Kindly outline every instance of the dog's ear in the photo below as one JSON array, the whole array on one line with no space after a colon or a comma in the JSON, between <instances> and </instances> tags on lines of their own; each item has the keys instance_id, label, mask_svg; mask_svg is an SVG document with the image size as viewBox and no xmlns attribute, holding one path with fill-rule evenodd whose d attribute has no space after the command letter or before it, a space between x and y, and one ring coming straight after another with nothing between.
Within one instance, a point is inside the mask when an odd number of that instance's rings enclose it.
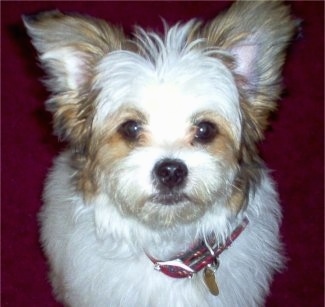
<instances>
[{"instance_id":1,"label":"dog's ear","mask_svg":"<svg viewBox=\"0 0 325 307\"><path fill-rule=\"evenodd\" d=\"M233 70L236 75L239 86L247 96L247 98L255 110L258 122L262 131L266 123L266 119L270 111L275 108L275 102L279 97L281 86L281 70L285 56L284 51L294 34L297 24L291 17L289 12L289 8L280 1L238 1L231 6L230 9L205 26L201 34L207 41L209 45L228 52L234 57L234 65Z\"/></svg>"},{"instance_id":2,"label":"dog's ear","mask_svg":"<svg viewBox=\"0 0 325 307\"><path fill-rule=\"evenodd\" d=\"M48 78L45 82L52 94L52 98L48 100L47 105L50 111L54 112L54 119L55 131L60 137L69 141L80 141L80 137L86 133L85 129L89 127L89 123L85 123L89 117L91 110L90 93L89 89L94 75L94 69L95 65L104 55L113 50L120 49L125 39L121 30L112 26L101 20L78 15L67 15L63 14L58 11L51 11L38 14L34 16L24 16L23 20L34 45L39 54L40 61L47 73Z\"/></svg>"},{"instance_id":3,"label":"dog's ear","mask_svg":"<svg viewBox=\"0 0 325 307\"><path fill-rule=\"evenodd\" d=\"M71 90L78 90L88 82L92 74L92 68L96 62L104 55L110 51L117 49L121 49L121 43L123 39L123 35L120 30L109 25L103 20L77 15L67 15L63 14L58 11L50 11L31 16L23 16L23 20L34 45L40 55L40 59L51 79L48 83L51 91L55 92L59 92Z\"/></svg>"}]
</instances>

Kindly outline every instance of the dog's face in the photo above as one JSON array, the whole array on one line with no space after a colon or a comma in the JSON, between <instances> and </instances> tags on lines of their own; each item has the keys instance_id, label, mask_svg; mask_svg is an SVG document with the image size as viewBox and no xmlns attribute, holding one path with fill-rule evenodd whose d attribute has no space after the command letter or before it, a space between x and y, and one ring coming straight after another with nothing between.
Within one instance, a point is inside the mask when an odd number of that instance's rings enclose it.
<instances>
[{"instance_id":1,"label":"dog's face","mask_svg":"<svg viewBox=\"0 0 325 307\"><path fill-rule=\"evenodd\" d=\"M280 70L283 62L283 51L294 30L294 25L289 17L287 8L279 3L267 2L261 3L236 3L227 13L204 26L195 21L167 29L164 38L137 28L132 42L118 29L102 21L85 17L64 15L58 12L45 13L35 19L25 18L25 23L50 77L48 84L54 96L48 101L49 109L54 112L55 130L62 137L69 141L75 152L72 165L76 168L74 180L76 187L89 202L99 195L106 195L109 206L115 206L121 215L131 217L152 228L165 228L174 225L195 222L207 212L212 211L219 217L237 213L245 207L251 186L258 181L259 165L255 144L261 137L269 114L279 93Z\"/></svg>"},{"instance_id":2,"label":"dog's face","mask_svg":"<svg viewBox=\"0 0 325 307\"><path fill-rule=\"evenodd\" d=\"M99 104L95 111L93 125L93 137L96 141L93 164L90 173L94 168L99 175L97 182L100 191L105 191L124 214L128 214L152 226L191 222L201 216L219 199L220 204L225 204L232 190L232 184L238 168L237 161L238 150L240 146L241 124L241 115L239 103L239 94L232 74L221 62L193 50L182 56L178 54L164 62L158 58L162 63L157 65L144 60L141 56L120 51L103 59L98 66L99 73L95 85L99 93L98 100ZM118 75L118 88L114 78Z\"/></svg>"}]
</instances>

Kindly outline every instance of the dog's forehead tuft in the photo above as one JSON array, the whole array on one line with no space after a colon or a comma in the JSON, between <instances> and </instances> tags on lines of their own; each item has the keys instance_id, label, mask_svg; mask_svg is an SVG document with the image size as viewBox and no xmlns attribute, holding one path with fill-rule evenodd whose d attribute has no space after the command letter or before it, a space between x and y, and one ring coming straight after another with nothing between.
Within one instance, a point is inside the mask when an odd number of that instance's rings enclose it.
<instances>
[{"instance_id":1,"label":"dog's forehead tuft","mask_svg":"<svg viewBox=\"0 0 325 307\"><path fill-rule=\"evenodd\" d=\"M162 62L158 68L139 55L126 51L119 51L107 56L99 63L95 86L99 93L97 101L98 107L94 122L99 125L104 122L108 115L123 106L129 105L140 109L153 117L159 116L166 119L171 118L176 114L180 121L185 114L187 119L200 111L210 110L217 113L232 124L234 135L239 138L241 131L241 117L238 91L232 74L220 60L197 53L188 56L180 55L178 60L171 65L165 55L165 67Z\"/></svg>"}]
</instances>

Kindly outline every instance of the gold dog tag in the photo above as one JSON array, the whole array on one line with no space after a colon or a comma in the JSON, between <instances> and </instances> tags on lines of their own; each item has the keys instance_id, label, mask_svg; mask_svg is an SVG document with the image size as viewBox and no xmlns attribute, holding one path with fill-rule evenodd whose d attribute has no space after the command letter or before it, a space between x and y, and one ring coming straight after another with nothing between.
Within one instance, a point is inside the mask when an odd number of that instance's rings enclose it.
<instances>
[{"instance_id":1,"label":"gold dog tag","mask_svg":"<svg viewBox=\"0 0 325 307\"><path fill-rule=\"evenodd\" d=\"M216 269L212 266L209 266L204 269L204 281L207 287L212 295L216 296L219 294L219 290L215 277L215 273Z\"/></svg>"}]
</instances>

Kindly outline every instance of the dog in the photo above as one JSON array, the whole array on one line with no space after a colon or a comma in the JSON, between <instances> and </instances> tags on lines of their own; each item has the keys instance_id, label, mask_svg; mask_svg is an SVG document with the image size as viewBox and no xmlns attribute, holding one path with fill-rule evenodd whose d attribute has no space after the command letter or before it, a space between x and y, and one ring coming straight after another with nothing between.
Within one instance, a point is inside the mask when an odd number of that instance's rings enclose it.
<instances>
[{"instance_id":1,"label":"dog","mask_svg":"<svg viewBox=\"0 0 325 307\"><path fill-rule=\"evenodd\" d=\"M294 37L297 23L291 16L289 7L280 1L237 1L227 10L209 22L194 20L169 26L164 21L164 33L160 35L136 26L132 36L125 35L121 28L91 17L52 11L22 18L48 77L44 82L52 94L45 104L53 114L54 130L60 139L67 142L67 148L56 160L46 182L43 206L39 215L41 227L41 241L50 266L50 278L57 300L68 306L104 307L109 306L201 306L262 306L265 302L274 273L283 267L285 259L279 233L282 216L275 185L258 153L257 145L263 137L270 113L275 110L281 91L281 72L287 47Z\"/></svg>"}]
</instances>

